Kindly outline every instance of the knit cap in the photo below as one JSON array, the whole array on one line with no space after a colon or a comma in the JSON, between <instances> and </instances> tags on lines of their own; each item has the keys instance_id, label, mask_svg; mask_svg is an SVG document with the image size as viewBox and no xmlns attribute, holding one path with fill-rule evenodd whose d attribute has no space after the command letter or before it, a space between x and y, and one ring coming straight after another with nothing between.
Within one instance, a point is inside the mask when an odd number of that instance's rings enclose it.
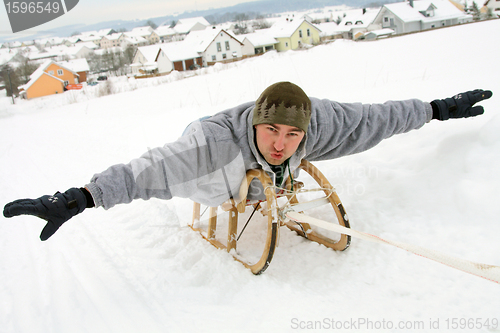
<instances>
[{"instance_id":1,"label":"knit cap","mask_svg":"<svg viewBox=\"0 0 500 333\"><path fill-rule=\"evenodd\" d=\"M311 116L311 102L309 98L301 88L294 84L289 82L278 82L266 88L257 100L253 116L253 125L264 124L279 124L297 127L305 132L307 132Z\"/></svg>"}]
</instances>

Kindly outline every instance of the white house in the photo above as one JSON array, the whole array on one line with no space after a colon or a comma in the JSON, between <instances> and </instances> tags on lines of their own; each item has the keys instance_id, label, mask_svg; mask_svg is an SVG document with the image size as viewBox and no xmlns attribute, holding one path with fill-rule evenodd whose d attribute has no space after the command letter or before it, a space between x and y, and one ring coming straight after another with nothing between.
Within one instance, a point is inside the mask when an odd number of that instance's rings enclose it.
<instances>
[{"instance_id":1,"label":"white house","mask_svg":"<svg viewBox=\"0 0 500 333\"><path fill-rule=\"evenodd\" d=\"M172 71L173 69L172 63L165 53L160 47L159 45L151 45L147 46L139 47L136 52L132 64L130 65L132 69L132 74L136 76L149 75L160 75L168 73Z\"/></svg>"},{"instance_id":2,"label":"white house","mask_svg":"<svg viewBox=\"0 0 500 333\"><path fill-rule=\"evenodd\" d=\"M265 33L264 33L258 31L253 33L242 35L237 36L242 43L242 55L246 56L264 53L268 51L275 50L275 45L279 43L275 38Z\"/></svg>"},{"instance_id":3,"label":"white house","mask_svg":"<svg viewBox=\"0 0 500 333\"><path fill-rule=\"evenodd\" d=\"M177 41L183 39L176 36L178 35L177 31L169 26L159 26L154 32L158 38L160 42L164 43L165 42Z\"/></svg>"},{"instance_id":4,"label":"white house","mask_svg":"<svg viewBox=\"0 0 500 333\"><path fill-rule=\"evenodd\" d=\"M100 47L103 49L118 47L120 47L121 44L126 37L123 33L117 33L109 35L103 36L100 43Z\"/></svg>"},{"instance_id":5,"label":"white house","mask_svg":"<svg viewBox=\"0 0 500 333\"><path fill-rule=\"evenodd\" d=\"M233 60L242 58L242 49L243 45L239 40L229 33L222 29L207 28L207 29L199 31L193 31L187 35L184 41L187 44L191 44L195 49L203 58L203 66L208 66L218 62Z\"/></svg>"},{"instance_id":6,"label":"white house","mask_svg":"<svg viewBox=\"0 0 500 333\"><path fill-rule=\"evenodd\" d=\"M346 39L356 39L364 35L367 31L376 30L380 29L380 26L372 24L380 11L380 7L376 9L360 9L350 10L346 12L346 15L338 25L338 32Z\"/></svg>"},{"instance_id":7,"label":"white house","mask_svg":"<svg viewBox=\"0 0 500 333\"><path fill-rule=\"evenodd\" d=\"M461 11L448 0L411 0L407 2L393 3L384 5L380 10L373 22L380 29L385 28L389 28L393 30L398 34L418 31L445 26L448 26L472 21L472 16L468 15Z\"/></svg>"},{"instance_id":8,"label":"white house","mask_svg":"<svg viewBox=\"0 0 500 333\"><path fill-rule=\"evenodd\" d=\"M190 70L203 66L203 59L202 55L197 52L195 46L189 43L179 42L161 43L161 48L171 62L172 62L173 70L179 71L183 71Z\"/></svg>"},{"instance_id":9,"label":"white house","mask_svg":"<svg viewBox=\"0 0 500 333\"><path fill-rule=\"evenodd\" d=\"M193 18L179 19L174 28L177 34L181 36L184 36L188 34L193 31L197 31L204 30L211 24L203 17L195 17Z\"/></svg>"}]
</instances>

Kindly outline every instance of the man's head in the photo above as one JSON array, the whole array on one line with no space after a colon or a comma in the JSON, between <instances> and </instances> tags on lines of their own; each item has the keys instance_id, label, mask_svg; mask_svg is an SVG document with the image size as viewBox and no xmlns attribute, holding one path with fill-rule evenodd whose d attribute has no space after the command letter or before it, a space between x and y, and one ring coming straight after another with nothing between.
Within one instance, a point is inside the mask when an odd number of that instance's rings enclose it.
<instances>
[{"instance_id":1,"label":"man's head","mask_svg":"<svg viewBox=\"0 0 500 333\"><path fill-rule=\"evenodd\" d=\"M289 82L279 82L270 86L264 90L257 100L253 116L253 125L264 124L279 124L297 127L306 132L311 118L311 102L309 98L301 88L294 84Z\"/></svg>"},{"instance_id":2,"label":"man's head","mask_svg":"<svg viewBox=\"0 0 500 333\"><path fill-rule=\"evenodd\" d=\"M273 165L277 165L281 164L294 154L307 131L311 116L311 101L301 88L289 82L278 82L266 88L256 102L253 117L253 124L256 130L256 137L257 147L268 163Z\"/></svg>"}]
</instances>

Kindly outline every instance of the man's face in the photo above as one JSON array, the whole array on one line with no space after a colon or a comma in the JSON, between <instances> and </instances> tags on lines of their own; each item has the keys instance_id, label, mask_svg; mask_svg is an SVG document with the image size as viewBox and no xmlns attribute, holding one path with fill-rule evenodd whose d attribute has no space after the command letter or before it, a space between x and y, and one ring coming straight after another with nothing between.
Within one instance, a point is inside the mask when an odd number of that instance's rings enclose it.
<instances>
[{"instance_id":1,"label":"man's face","mask_svg":"<svg viewBox=\"0 0 500 333\"><path fill-rule=\"evenodd\" d=\"M268 163L272 165L279 165L281 164L294 154L303 138L305 134L301 129L292 126L277 124L260 124L255 126L256 130L256 136L257 146L260 152Z\"/></svg>"}]
</instances>

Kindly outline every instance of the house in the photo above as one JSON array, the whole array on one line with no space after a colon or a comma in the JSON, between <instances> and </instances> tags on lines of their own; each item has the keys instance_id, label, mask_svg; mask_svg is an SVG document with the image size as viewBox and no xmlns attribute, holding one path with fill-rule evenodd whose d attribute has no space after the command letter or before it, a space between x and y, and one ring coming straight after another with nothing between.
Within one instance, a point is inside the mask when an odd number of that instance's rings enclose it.
<instances>
[{"instance_id":1,"label":"house","mask_svg":"<svg viewBox=\"0 0 500 333\"><path fill-rule=\"evenodd\" d=\"M160 47L159 45L151 45L149 46L143 46L138 48L134 56L133 63L130 65L132 69L132 74L137 77L149 75L163 75L168 73L173 70L173 66L171 61Z\"/></svg>"},{"instance_id":2,"label":"house","mask_svg":"<svg viewBox=\"0 0 500 333\"><path fill-rule=\"evenodd\" d=\"M177 35L182 39L192 31L198 31L205 30L210 24L205 18L201 17L194 17L196 18L179 19L175 26L174 25L174 29Z\"/></svg>"},{"instance_id":3,"label":"house","mask_svg":"<svg viewBox=\"0 0 500 333\"><path fill-rule=\"evenodd\" d=\"M411 1L397 3L385 4L380 10L373 22L373 24L378 26L378 29L388 28L394 30L396 34L415 32L439 27L460 24L472 21L472 16L466 14L460 10L448 0L409 0Z\"/></svg>"},{"instance_id":4,"label":"house","mask_svg":"<svg viewBox=\"0 0 500 333\"><path fill-rule=\"evenodd\" d=\"M90 70L89 65L86 59L82 58L80 59L75 59L63 62L58 62L58 64L71 70L76 73L77 73L78 77L78 81L79 83L86 82Z\"/></svg>"},{"instance_id":5,"label":"house","mask_svg":"<svg viewBox=\"0 0 500 333\"><path fill-rule=\"evenodd\" d=\"M169 26L159 26L154 32L155 36L156 35L160 42L164 43L165 42L170 42L179 40L183 39L177 37L177 31Z\"/></svg>"},{"instance_id":6,"label":"house","mask_svg":"<svg viewBox=\"0 0 500 333\"><path fill-rule=\"evenodd\" d=\"M62 93L66 90L66 86L70 84L75 84L79 83L79 75L70 69L62 65L50 60L48 60L41 64L35 72L31 75L28 83L19 87L21 97L28 99Z\"/></svg>"},{"instance_id":7,"label":"house","mask_svg":"<svg viewBox=\"0 0 500 333\"><path fill-rule=\"evenodd\" d=\"M293 50L314 45L319 44L321 30L305 19L287 19L287 20L275 23L271 28L267 29L266 33L268 33L279 42L276 46L277 51Z\"/></svg>"},{"instance_id":8,"label":"house","mask_svg":"<svg viewBox=\"0 0 500 333\"><path fill-rule=\"evenodd\" d=\"M367 40L373 40L377 39L386 38L394 34L395 33L394 30L386 28L385 29L375 30L364 33L364 37L363 38Z\"/></svg>"},{"instance_id":9,"label":"house","mask_svg":"<svg viewBox=\"0 0 500 333\"><path fill-rule=\"evenodd\" d=\"M264 53L268 51L275 50L275 45L279 43L275 38L264 33L260 32L257 32L238 36L243 45L242 50L242 56L249 56Z\"/></svg>"},{"instance_id":10,"label":"house","mask_svg":"<svg viewBox=\"0 0 500 333\"><path fill-rule=\"evenodd\" d=\"M74 59L81 58L85 58L93 54L95 49L98 48L91 42L87 42L89 43L79 43L75 44L72 46L67 48L64 54L68 56L69 58Z\"/></svg>"},{"instance_id":11,"label":"house","mask_svg":"<svg viewBox=\"0 0 500 333\"><path fill-rule=\"evenodd\" d=\"M217 62L225 62L237 60L242 58L242 49L243 45L236 37L224 30L213 27L214 28L209 28L199 31L193 31L188 34L184 40L185 45L189 44L190 46L185 46L192 48L200 54L203 58L203 66L209 66L214 64Z\"/></svg>"},{"instance_id":12,"label":"house","mask_svg":"<svg viewBox=\"0 0 500 333\"><path fill-rule=\"evenodd\" d=\"M177 71L181 71L192 70L198 67L203 67L203 59L202 55L197 52L195 47L189 43L179 42L171 42L169 43L165 43L161 45L161 48L165 53L172 63L173 69Z\"/></svg>"},{"instance_id":13,"label":"house","mask_svg":"<svg viewBox=\"0 0 500 333\"><path fill-rule=\"evenodd\" d=\"M103 49L111 48L116 47L120 47L122 42L123 42L126 37L123 33L114 33L116 34L107 35L102 37L100 43L100 47Z\"/></svg>"},{"instance_id":14,"label":"house","mask_svg":"<svg viewBox=\"0 0 500 333\"><path fill-rule=\"evenodd\" d=\"M121 49L125 49L130 45L137 47L140 47L150 45L149 40L139 36L131 36L125 35L120 44Z\"/></svg>"},{"instance_id":15,"label":"house","mask_svg":"<svg viewBox=\"0 0 500 333\"><path fill-rule=\"evenodd\" d=\"M374 9L368 9L364 8L362 9L355 9L347 11L338 26L338 33L342 35L342 38L347 39L351 39L355 40L359 38L363 38L364 34L368 31L377 30L381 29L379 25L374 25L373 22L380 10L380 8Z\"/></svg>"},{"instance_id":16,"label":"house","mask_svg":"<svg viewBox=\"0 0 500 333\"><path fill-rule=\"evenodd\" d=\"M319 23L315 25L321 30L320 37L320 41L323 42L336 39L343 38L342 32L337 23L335 22L328 22L324 23Z\"/></svg>"}]
</instances>

